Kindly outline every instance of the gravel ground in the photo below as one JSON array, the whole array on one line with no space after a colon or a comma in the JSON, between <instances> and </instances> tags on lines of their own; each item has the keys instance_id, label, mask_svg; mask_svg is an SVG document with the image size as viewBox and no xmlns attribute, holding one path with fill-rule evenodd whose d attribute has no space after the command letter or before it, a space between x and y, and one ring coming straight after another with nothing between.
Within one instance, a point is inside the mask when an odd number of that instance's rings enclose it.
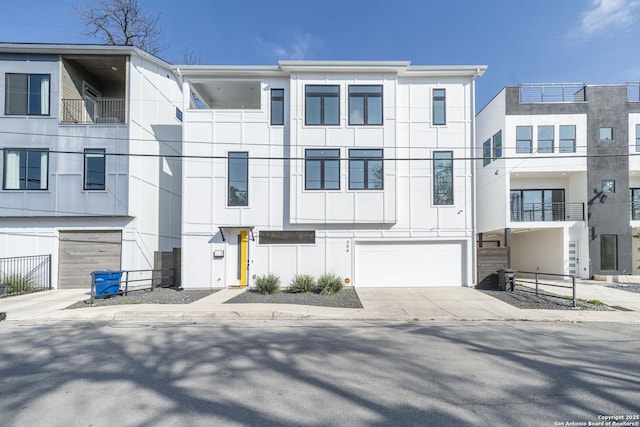
<instances>
[{"instance_id":1,"label":"gravel ground","mask_svg":"<svg viewBox=\"0 0 640 427\"><path fill-rule=\"evenodd\" d=\"M491 296L518 308L525 309L542 309L565 310L582 310L605 311L611 310L608 306L591 303L578 299L576 308L572 307L572 300L548 292L540 293L540 296L536 296L535 289L520 285L516 285L514 292L509 291L505 291L482 289L477 290Z\"/></svg>"},{"instance_id":2,"label":"gravel ground","mask_svg":"<svg viewBox=\"0 0 640 427\"><path fill-rule=\"evenodd\" d=\"M640 293L640 284L638 283L603 283L604 286L612 288L619 289L632 292Z\"/></svg>"},{"instance_id":3,"label":"gravel ground","mask_svg":"<svg viewBox=\"0 0 640 427\"><path fill-rule=\"evenodd\" d=\"M109 298L101 299L94 299L94 306L118 305L123 304L188 304L210 295L220 290L193 290L191 289L179 291L169 288L155 288L152 292L148 289L143 290L129 291L128 296L120 295L116 295ZM66 308L81 308L90 306L90 300L88 299L74 304Z\"/></svg>"},{"instance_id":4,"label":"gravel ground","mask_svg":"<svg viewBox=\"0 0 640 427\"><path fill-rule=\"evenodd\" d=\"M315 293L293 293L284 291L276 294L268 295L263 295L254 290L249 290L225 302L225 304L230 303L259 303L282 304L293 304L334 307L343 308L362 308L362 305L354 288L348 287L333 295L322 295Z\"/></svg>"}]
</instances>

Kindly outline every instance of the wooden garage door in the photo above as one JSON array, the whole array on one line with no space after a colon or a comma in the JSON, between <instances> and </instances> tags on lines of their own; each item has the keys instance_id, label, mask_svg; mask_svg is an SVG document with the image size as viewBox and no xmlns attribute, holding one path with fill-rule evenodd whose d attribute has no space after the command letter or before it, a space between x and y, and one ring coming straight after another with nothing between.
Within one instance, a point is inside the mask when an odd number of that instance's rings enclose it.
<instances>
[{"instance_id":1,"label":"wooden garage door","mask_svg":"<svg viewBox=\"0 0 640 427\"><path fill-rule=\"evenodd\" d=\"M121 269L121 231L60 231L59 236L59 261L58 288L85 288L90 289L91 281L91 272L97 270Z\"/></svg>"}]
</instances>

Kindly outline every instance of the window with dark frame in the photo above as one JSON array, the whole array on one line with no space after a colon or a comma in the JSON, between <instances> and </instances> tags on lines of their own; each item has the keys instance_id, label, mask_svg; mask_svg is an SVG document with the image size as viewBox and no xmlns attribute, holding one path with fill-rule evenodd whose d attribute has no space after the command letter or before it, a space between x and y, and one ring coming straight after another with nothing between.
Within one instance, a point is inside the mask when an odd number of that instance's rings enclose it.
<instances>
[{"instance_id":1,"label":"window with dark frame","mask_svg":"<svg viewBox=\"0 0 640 427\"><path fill-rule=\"evenodd\" d=\"M617 235L609 234L600 234L600 266L601 270L609 270L614 271L618 269L618 258Z\"/></svg>"},{"instance_id":2,"label":"window with dark frame","mask_svg":"<svg viewBox=\"0 0 640 427\"><path fill-rule=\"evenodd\" d=\"M493 149L493 160L495 160L502 157L502 135L501 131L499 131L492 137Z\"/></svg>"},{"instance_id":3,"label":"window with dark frame","mask_svg":"<svg viewBox=\"0 0 640 427\"><path fill-rule=\"evenodd\" d=\"M4 149L4 183L3 188L6 190L48 190L48 162L49 154L48 150Z\"/></svg>"},{"instance_id":4,"label":"window with dark frame","mask_svg":"<svg viewBox=\"0 0 640 427\"><path fill-rule=\"evenodd\" d=\"M379 190L383 189L384 174L383 165L383 149L349 149L349 190Z\"/></svg>"},{"instance_id":5,"label":"window with dark frame","mask_svg":"<svg viewBox=\"0 0 640 427\"><path fill-rule=\"evenodd\" d=\"M514 189L510 191L510 203L511 221L561 221L565 219L565 193L564 189L528 189L526 190Z\"/></svg>"},{"instance_id":6,"label":"window with dark frame","mask_svg":"<svg viewBox=\"0 0 640 427\"><path fill-rule=\"evenodd\" d=\"M537 141L538 153L553 153L554 149L554 125L539 125L538 128L538 139Z\"/></svg>"},{"instance_id":7,"label":"window with dark frame","mask_svg":"<svg viewBox=\"0 0 640 427\"><path fill-rule=\"evenodd\" d=\"M340 149L305 149L305 190L340 190Z\"/></svg>"},{"instance_id":8,"label":"window with dark frame","mask_svg":"<svg viewBox=\"0 0 640 427\"><path fill-rule=\"evenodd\" d=\"M105 190L105 149L84 149L84 190Z\"/></svg>"},{"instance_id":9,"label":"window with dark frame","mask_svg":"<svg viewBox=\"0 0 640 427\"><path fill-rule=\"evenodd\" d=\"M630 192L631 214L631 220L640 220L640 188L630 188L629 194Z\"/></svg>"},{"instance_id":10,"label":"window with dark frame","mask_svg":"<svg viewBox=\"0 0 640 427\"><path fill-rule=\"evenodd\" d=\"M271 89L271 125L284 125L284 89Z\"/></svg>"},{"instance_id":11,"label":"window with dark frame","mask_svg":"<svg viewBox=\"0 0 640 427\"><path fill-rule=\"evenodd\" d=\"M248 206L248 152L228 152L228 206Z\"/></svg>"},{"instance_id":12,"label":"window with dark frame","mask_svg":"<svg viewBox=\"0 0 640 427\"><path fill-rule=\"evenodd\" d=\"M258 233L258 243L261 244L315 244L315 230L285 231L277 231L263 230Z\"/></svg>"},{"instance_id":13,"label":"window with dark frame","mask_svg":"<svg viewBox=\"0 0 640 427\"><path fill-rule=\"evenodd\" d=\"M491 144L491 139L489 139L483 143L483 167L486 166L490 164L492 160L491 151L492 151Z\"/></svg>"},{"instance_id":14,"label":"window with dark frame","mask_svg":"<svg viewBox=\"0 0 640 427\"><path fill-rule=\"evenodd\" d=\"M349 85L349 125L382 125L383 121L383 89L382 85Z\"/></svg>"},{"instance_id":15,"label":"window with dark frame","mask_svg":"<svg viewBox=\"0 0 640 427\"><path fill-rule=\"evenodd\" d=\"M433 201L434 205L451 205L454 203L453 190L453 151L436 151L433 155Z\"/></svg>"},{"instance_id":16,"label":"window with dark frame","mask_svg":"<svg viewBox=\"0 0 640 427\"><path fill-rule=\"evenodd\" d=\"M446 125L446 89L433 89L432 95L433 101L432 110L433 108L433 125Z\"/></svg>"},{"instance_id":17,"label":"window with dark frame","mask_svg":"<svg viewBox=\"0 0 640 427\"><path fill-rule=\"evenodd\" d=\"M516 126L516 153L532 153L532 126Z\"/></svg>"},{"instance_id":18,"label":"window with dark frame","mask_svg":"<svg viewBox=\"0 0 640 427\"><path fill-rule=\"evenodd\" d=\"M50 114L50 74L27 74L5 73L5 115L41 115L46 116Z\"/></svg>"},{"instance_id":19,"label":"window with dark frame","mask_svg":"<svg viewBox=\"0 0 640 427\"><path fill-rule=\"evenodd\" d=\"M339 125L340 85L306 85L305 90L305 125Z\"/></svg>"},{"instance_id":20,"label":"window with dark frame","mask_svg":"<svg viewBox=\"0 0 640 427\"><path fill-rule=\"evenodd\" d=\"M559 153L572 153L576 151L576 129L575 125L560 125L559 130Z\"/></svg>"}]
</instances>

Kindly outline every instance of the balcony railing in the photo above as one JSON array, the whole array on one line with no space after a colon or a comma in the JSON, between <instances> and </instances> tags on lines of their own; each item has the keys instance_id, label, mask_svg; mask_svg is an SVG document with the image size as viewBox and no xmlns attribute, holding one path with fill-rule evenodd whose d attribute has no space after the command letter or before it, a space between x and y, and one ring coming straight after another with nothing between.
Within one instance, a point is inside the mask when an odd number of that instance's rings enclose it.
<instances>
[{"instance_id":1,"label":"balcony railing","mask_svg":"<svg viewBox=\"0 0 640 427\"><path fill-rule=\"evenodd\" d=\"M586 101L586 85L583 83L532 83L528 84L519 84L520 98L520 103L574 103Z\"/></svg>"},{"instance_id":2,"label":"balcony railing","mask_svg":"<svg viewBox=\"0 0 640 427\"><path fill-rule=\"evenodd\" d=\"M511 221L516 222L541 222L564 221L584 221L584 203L548 202L550 203L511 203Z\"/></svg>"},{"instance_id":3,"label":"balcony railing","mask_svg":"<svg viewBox=\"0 0 640 427\"><path fill-rule=\"evenodd\" d=\"M97 98L93 99L62 99L62 106L61 123L67 123L96 124L122 124L126 123L125 99L115 98Z\"/></svg>"}]
</instances>

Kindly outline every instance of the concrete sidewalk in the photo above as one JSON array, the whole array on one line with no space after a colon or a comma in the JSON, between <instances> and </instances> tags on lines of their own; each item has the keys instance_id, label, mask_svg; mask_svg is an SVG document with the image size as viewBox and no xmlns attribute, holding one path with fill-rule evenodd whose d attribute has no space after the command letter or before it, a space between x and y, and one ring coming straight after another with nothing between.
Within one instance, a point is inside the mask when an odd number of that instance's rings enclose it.
<instances>
[{"instance_id":1,"label":"concrete sidewalk","mask_svg":"<svg viewBox=\"0 0 640 427\"><path fill-rule=\"evenodd\" d=\"M92 307L69 310L63 309L79 300L89 299L85 290L56 290L0 299L0 312L7 312L7 321L188 321L201 322L225 319L243 319L264 320L271 319L294 320L308 319L325 320L448 321L507 321L512 320L543 321L640 323L640 294L606 287L592 281L581 281L577 286L578 299L596 299L620 309L612 311L552 310L531 310L519 309L474 289L458 287L396 288L356 288L364 309L352 309L284 304L222 304L245 290L239 289L225 289L190 304L180 305L147 304ZM547 290L558 294L572 291L554 287Z\"/></svg>"}]
</instances>

